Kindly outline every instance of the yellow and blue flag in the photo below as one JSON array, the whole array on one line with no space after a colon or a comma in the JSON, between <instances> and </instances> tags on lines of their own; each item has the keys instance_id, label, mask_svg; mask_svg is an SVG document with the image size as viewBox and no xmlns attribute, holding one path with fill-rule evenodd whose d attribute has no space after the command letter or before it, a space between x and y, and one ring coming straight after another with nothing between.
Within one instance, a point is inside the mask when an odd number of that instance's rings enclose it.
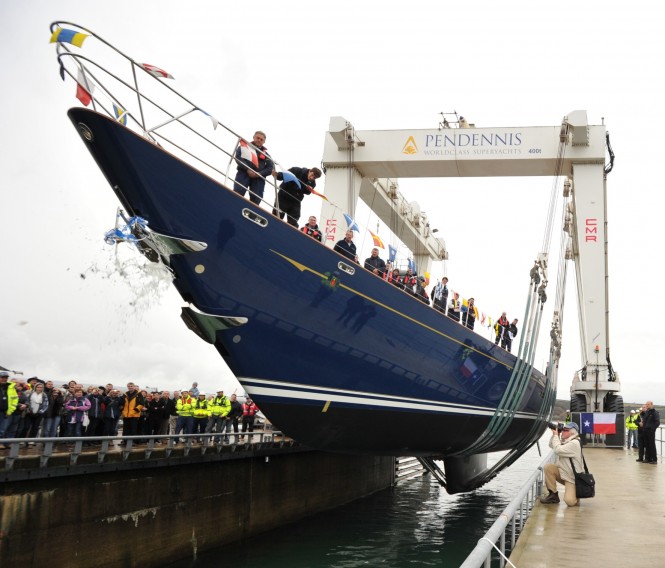
<instances>
[{"instance_id":1,"label":"yellow and blue flag","mask_svg":"<svg viewBox=\"0 0 665 568\"><path fill-rule=\"evenodd\" d=\"M82 47L82 44L89 35L69 29L57 27L51 36L50 43L61 42L69 43L78 47Z\"/></svg>"},{"instance_id":2,"label":"yellow and blue flag","mask_svg":"<svg viewBox=\"0 0 665 568\"><path fill-rule=\"evenodd\" d=\"M127 124L127 113L125 109L119 106L114 103L113 106L114 112L117 119L120 123L126 126Z\"/></svg>"}]
</instances>

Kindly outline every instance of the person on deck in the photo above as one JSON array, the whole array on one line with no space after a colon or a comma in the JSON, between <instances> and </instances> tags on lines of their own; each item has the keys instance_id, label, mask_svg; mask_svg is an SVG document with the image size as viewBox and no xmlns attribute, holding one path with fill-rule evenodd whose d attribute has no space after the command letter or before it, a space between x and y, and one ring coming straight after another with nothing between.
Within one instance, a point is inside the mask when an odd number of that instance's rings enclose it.
<instances>
[{"instance_id":1,"label":"person on deck","mask_svg":"<svg viewBox=\"0 0 665 568\"><path fill-rule=\"evenodd\" d=\"M277 213L282 220L286 214L288 223L297 228L301 212L301 203L305 195L311 194L316 184L316 180L320 178L322 174L321 170L317 168L292 167L288 169L289 175L284 172L273 173L279 181L283 181L279 188L278 195L278 203L279 211L273 211L273 215Z\"/></svg>"},{"instance_id":2,"label":"person on deck","mask_svg":"<svg viewBox=\"0 0 665 568\"><path fill-rule=\"evenodd\" d=\"M383 278L386 270L386 265L384 261L379 256L379 252L378 248L374 247L371 252L371 256L366 259L364 263L364 268Z\"/></svg>"},{"instance_id":3,"label":"person on deck","mask_svg":"<svg viewBox=\"0 0 665 568\"><path fill-rule=\"evenodd\" d=\"M264 145L267 136L261 131L255 131L251 145L242 139L235 153L235 158L237 165L237 172L234 185L234 191L243 196L249 190L249 198L252 203L259 205L263 196L265 184L265 179L273 172L273 162L269 156Z\"/></svg>"},{"instance_id":4,"label":"person on deck","mask_svg":"<svg viewBox=\"0 0 665 568\"><path fill-rule=\"evenodd\" d=\"M426 279L422 275L417 280L415 290L415 295L417 299L418 299L429 306L429 297L425 288Z\"/></svg>"},{"instance_id":5,"label":"person on deck","mask_svg":"<svg viewBox=\"0 0 665 568\"><path fill-rule=\"evenodd\" d=\"M660 417L658 411L655 409L652 401L646 401L646 412L643 420L644 440L644 462L653 465L657 465L658 459L655 437L655 431L660 427Z\"/></svg>"},{"instance_id":6,"label":"person on deck","mask_svg":"<svg viewBox=\"0 0 665 568\"><path fill-rule=\"evenodd\" d=\"M402 281L403 289L408 293L415 295L415 287L417 283L417 279L414 273L412 268L408 268L406 274L402 277Z\"/></svg>"},{"instance_id":7,"label":"person on deck","mask_svg":"<svg viewBox=\"0 0 665 568\"><path fill-rule=\"evenodd\" d=\"M462 317L462 321L463 325L469 329L473 330L478 313L477 314L477 309L475 306L475 301L473 297L468 300L468 306L464 306L462 309L463 313Z\"/></svg>"},{"instance_id":8,"label":"person on deck","mask_svg":"<svg viewBox=\"0 0 665 568\"><path fill-rule=\"evenodd\" d=\"M300 230L309 236L321 242L322 238L321 232L318 226L316 216L311 215L308 220L308 223L301 228Z\"/></svg>"},{"instance_id":9,"label":"person on deck","mask_svg":"<svg viewBox=\"0 0 665 568\"><path fill-rule=\"evenodd\" d=\"M627 449L633 448L637 448L637 433L636 412L635 410L631 410L629 415L625 419L625 424L627 432L626 445Z\"/></svg>"},{"instance_id":10,"label":"person on deck","mask_svg":"<svg viewBox=\"0 0 665 568\"><path fill-rule=\"evenodd\" d=\"M447 285L448 281L448 277L443 277L437 284L433 289L431 294L431 298L433 302L433 307L437 310L445 314L448 297L449 293Z\"/></svg>"},{"instance_id":11,"label":"person on deck","mask_svg":"<svg viewBox=\"0 0 665 568\"><path fill-rule=\"evenodd\" d=\"M644 418L646 414L646 405L643 405L640 410L635 413L638 414L637 423L638 429L637 433L638 445L638 457L637 462L643 462L645 453L644 424Z\"/></svg>"},{"instance_id":12,"label":"person on deck","mask_svg":"<svg viewBox=\"0 0 665 568\"><path fill-rule=\"evenodd\" d=\"M504 331L504 336L501 346L511 353L512 341L516 336L518 332L517 324L519 319L515 318L511 323L508 328L508 329Z\"/></svg>"},{"instance_id":13,"label":"person on deck","mask_svg":"<svg viewBox=\"0 0 665 568\"><path fill-rule=\"evenodd\" d=\"M495 325L496 335L495 341L495 345L499 345L499 342L503 340L504 335L509 327L509 323L506 314L506 312L502 312L501 317L497 321ZM502 348L504 345L502 342Z\"/></svg>"},{"instance_id":14,"label":"person on deck","mask_svg":"<svg viewBox=\"0 0 665 568\"><path fill-rule=\"evenodd\" d=\"M357 249L355 243L353 243L353 230L347 230L345 234L345 238L339 241L335 244L334 251L338 252L353 262L358 263L358 257L356 253Z\"/></svg>"},{"instance_id":15,"label":"person on deck","mask_svg":"<svg viewBox=\"0 0 665 568\"><path fill-rule=\"evenodd\" d=\"M549 445L556 455L555 463L545 464L544 469L545 482L549 494L540 498L540 502L544 504L558 504L560 500L557 490L557 482L565 485L564 502L570 507L577 505L579 501L576 495L575 479L571 462L577 472L584 471L578 425L573 422L565 422L560 437L556 429L551 429L552 434Z\"/></svg>"},{"instance_id":16,"label":"person on deck","mask_svg":"<svg viewBox=\"0 0 665 568\"><path fill-rule=\"evenodd\" d=\"M459 300L459 294L456 292L454 292L450 304L448 308L447 316L455 321L460 322L460 312L461 308Z\"/></svg>"}]
</instances>

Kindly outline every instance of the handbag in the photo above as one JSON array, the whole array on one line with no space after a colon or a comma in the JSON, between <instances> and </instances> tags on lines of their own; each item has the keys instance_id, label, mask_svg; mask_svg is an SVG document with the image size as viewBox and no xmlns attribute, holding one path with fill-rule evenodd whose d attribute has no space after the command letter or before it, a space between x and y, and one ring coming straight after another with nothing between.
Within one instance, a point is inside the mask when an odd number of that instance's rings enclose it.
<instances>
[{"instance_id":1,"label":"handbag","mask_svg":"<svg viewBox=\"0 0 665 568\"><path fill-rule=\"evenodd\" d=\"M582 458L585 472L577 472L575 469L572 458L568 458L570 459L575 479L576 497L580 499L585 498L593 498L595 495L595 480L592 474L588 470L586 462L582 453Z\"/></svg>"},{"instance_id":2,"label":"handbag","mask_svg":"<svg viewBox=\"0 0 665 568\"><path fill-rule=\"evenodd\" d=\"M86 428L87 428L90 422L90 420L87 412L85 412L83 413L82 422L82 426Z\"/></svg>"}]
</instances>

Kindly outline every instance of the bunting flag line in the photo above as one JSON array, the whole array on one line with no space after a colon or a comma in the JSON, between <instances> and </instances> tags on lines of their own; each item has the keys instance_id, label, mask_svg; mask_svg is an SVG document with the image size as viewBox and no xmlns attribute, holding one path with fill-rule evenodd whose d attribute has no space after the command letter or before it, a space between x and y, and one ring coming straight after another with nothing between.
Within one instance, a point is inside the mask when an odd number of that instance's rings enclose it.
<instances>
[{"instance_id":1,"label":"bunting flag line","mask_svg":"<svg viewBox=\"0 0 665 568\"><path fill-rule=\"evenodd\" d=\"M385 249L384 243L383 242L379 236L375 234L370 230L369 231L372 238L375 246L380 248Z\"/></svg>"},{"instance_id":2,"label":"bunting flag line","mask_svg":"<svg viewBox=\"0 0 665 568\"><path fill-rule=\"evenodd\" d=\"M345 213L344 212L344 217L347 223L348 229L359 232L359 228L351 216Z\"/></svg>"},{"instance_id":3,"label":"bunting flag line","mask_svg":"<svg viewBox=\"0 0 665 568\"><path fill-rule=\"evenodd\" d=\"M323 199L327 201L329 201L327 197L323 194L310 187L310 189L311 193L318 196Z\"/></svg>"},{"instance_id":4,"label":"bunting flag line","mask_svg":"<svg viewBox=\"0 0 665 568\"><path fill-rule=\"evenodd\" d=\"M241 158L252 163L257 169L259 164L257 155L253 147L251 147L245 140L240 140Z\"/></svg>"},{"instance_id":5,"label":"bunting flag line","mask_svg":"<svg viewBox=\"0 0 665 568\"><path fill-rule=\"evenodd\" d=\"M119 123L120 123L126 126L127 124L127 114L126 110L119 106L114 103L113 106L114 113Z\"/></svg>"},{"instance_id":6,"label":"bunting flag line","mask_svg":"<svg viewBox=\"0 0 665 568\"><path fill-rule=\"evenodd\" d=\"M82 47L82 44L89 35L69 29L57 27L51 36L50 43L54 43L56 42L63 43L63 42L71 44L78 47Z\"/></svg>"},{"instance_id":7,"label":"bunting flag line","mask_svg":"<svg viewBox=\"0 0 665 568\"><path fill-rule=\"evenodd\" d=\"M82 69L78 69L77 78L77 85L76 96L84 106L88 106L92 100L92 91L94 90L94 86L90 85L89 84L81 70Z\"/></svg>"},{"instance_id":8,"label":"bunting flag line","mask_svg":"<svg viewBox=\"0 0 665 568\"><path fill-rule=\"evenodd\" d=\"M201 112L207 116L211 121L213 125L213 129L216 130L219 123L217 119L202 109L197 109Z\"/></svg>"},{"instance_id":9,"label":"bunting flag line","mask_svg":"<svg viewBox=\"0 0 665 568\"><path fill-rule=\"evenodd\" d=\"M397 252L397 248L392 245L389 244L389 262L393 263L395 261Z\"/></svg>"},{"instance_id":10,"label":"bunting flag line","mask_svg":"<svg viewBox=\"0 0 665 568\"><path fill-rule=\"evenodd\" d=\"M153 65L145 63L139 63L138 65L150 74L158 78L175 79L172 75L165 71Z\"/></svg>"}]
</instances>

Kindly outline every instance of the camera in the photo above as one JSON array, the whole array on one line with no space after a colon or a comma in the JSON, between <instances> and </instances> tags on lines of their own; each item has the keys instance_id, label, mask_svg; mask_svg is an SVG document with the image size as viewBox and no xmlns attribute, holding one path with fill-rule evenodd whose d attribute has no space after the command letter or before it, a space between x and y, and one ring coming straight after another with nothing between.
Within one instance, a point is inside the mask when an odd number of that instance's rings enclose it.
<instances>
[{"instance_id":1,"label":"camera","mask_svg":"<svg viewBox=\"0 0 665 568\"><path fill-rule=\"evenodd\" d=\"M559 423L548 422L547 425L549 429L555 429L558 433L562 432L564 428L564 424L559 422Z\"/></svg>"}]
</instances>

